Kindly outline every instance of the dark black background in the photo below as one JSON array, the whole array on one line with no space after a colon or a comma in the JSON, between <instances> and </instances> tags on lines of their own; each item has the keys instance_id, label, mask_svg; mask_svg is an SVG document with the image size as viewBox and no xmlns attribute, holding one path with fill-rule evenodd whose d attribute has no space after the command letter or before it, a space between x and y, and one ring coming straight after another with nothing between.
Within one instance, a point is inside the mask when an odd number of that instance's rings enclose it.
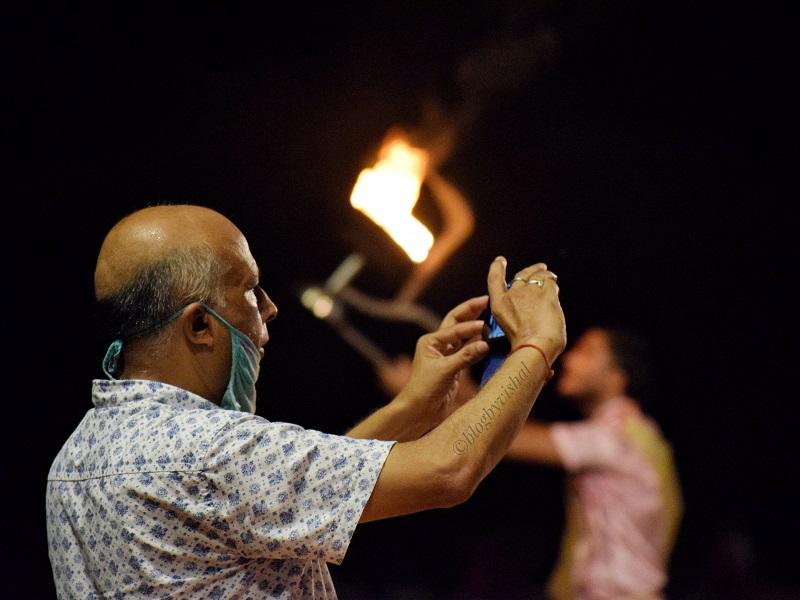
<instances>
[{"instance_id":1,"label":"dark black background","mask_svg":"<svg viewBox=\"0 0 800 600\"><path fill-rule=\"evenodd\" d=\"M412 268L406 257L372 224L349 206L349 191L389 128L397 125L432 134L425 107L438 106L446 122L470 113L440 171L469 198L478 227L425 290L420 300L441 315L466 297L483 293L489 261L504 253L512 271L543 259L557 274L571 338L594 319L624 319L651 337L659 386L654 413L673 442L685 492L686 515L671 569L673 598L798 597L797 442L793 300L796 138L791 127L797 69L793 56L798 20L791 10L736 10L708 5L658 12L619 2L468 2L298 5L252 11L239 6L128 4L105 9L16 6L3 18L7 263L11 267L5 291L10 418L6 423L11 471L5 489L10 580L25 589L20 598L53 598L44 527L44 481L53 456L90 405L89 380L100 375L101 350L94 341L91 309L93 262L105 231L127 212L153 202L191 202L219 209L241 227L263 272L262 284L279 308L259 383L259 415L340 433L384 400L366 361L297 302L297 284L324 280L350 252L362 252L368 261L353 285L377 297L392 297ZM543 581L554 559L561 518L561 474L547 469L502 463L464 506L359 527L344 563L331 569L342 598L401 597L398 587L419 586L405 597L468 597L466 589L493 589L479 597L511 598ZM364 320L358 322L387 352L411 351L420 330ZM546 387L533 412L545 419L571 416ZM424 189L417 211L435 232L438 216Z\"/></svg>"}]
</instances>

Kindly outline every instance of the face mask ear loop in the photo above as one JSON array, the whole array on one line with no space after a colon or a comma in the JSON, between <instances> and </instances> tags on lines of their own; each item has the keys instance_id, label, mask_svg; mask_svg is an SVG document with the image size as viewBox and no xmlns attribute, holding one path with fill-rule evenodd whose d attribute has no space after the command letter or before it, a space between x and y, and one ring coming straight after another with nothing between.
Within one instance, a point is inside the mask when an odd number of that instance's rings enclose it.
<instances>
[{"instance_id":1,"label":"face mask ear loop","mask_svg":"<svg viewBox=\"0 0 800 600\"><path fill-rule=\"evenodd\" d=\"M110 380L115 381L116 380L112 373L116 372L123 342L119 339L113 342L109 347L103 360L102 365L103 371Z\"/></svg>"},{"instance_id":2,"label":"face mask ear loop","mask_svg":"<svg viewBox=\"0 0 800 600\"><path fill-rule=\"evenodd\" d=\"M234 346L236 342L235 337L232 331L232 327L217 313L204 303L202 305L205 309L222 323L229 333L231 341L231 370L228 384L221 403L221 408L230 410L241 411L241 405L236 399L231 391L235 376L235 358L236 354Z\"/></svg>"},{"instance_id":3,"label":"face mask ear loop","mask_svg":"<svg viewBox=\"0 0 800 600\"><path fill-rule=\"evenodd\" d=\"M118 339L111 343L102 362L103 371L110 380L116 381L112 374L117 371L123 343L123 339ZM178 317L186 307L184 307L178 310L164 321L154 326L132 335L128 339L133 339L165 326Z\"/></svg>"}]
</instances>

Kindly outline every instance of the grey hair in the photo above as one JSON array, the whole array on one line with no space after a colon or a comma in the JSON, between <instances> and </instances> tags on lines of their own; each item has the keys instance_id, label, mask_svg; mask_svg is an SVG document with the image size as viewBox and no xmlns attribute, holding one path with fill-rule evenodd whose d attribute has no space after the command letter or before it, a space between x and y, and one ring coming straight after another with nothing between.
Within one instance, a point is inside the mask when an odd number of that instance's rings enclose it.
<instances>
[{"instance_id":1,"label":"grey hair","mask_svg":"<svg viewBox=\"0 0 800 600\"><path fill-rule=\"evenodd\" d=\"M136 271L126 284L113 294L97 300L96 309L99 338L104 343L119 339L125 340L161 332L161 327L176 311L193 302L201 302L219 307L224 303L223 277L228 267L208 244L201 244L196 246L170 250Z\"/></svg>"}]
</instances>

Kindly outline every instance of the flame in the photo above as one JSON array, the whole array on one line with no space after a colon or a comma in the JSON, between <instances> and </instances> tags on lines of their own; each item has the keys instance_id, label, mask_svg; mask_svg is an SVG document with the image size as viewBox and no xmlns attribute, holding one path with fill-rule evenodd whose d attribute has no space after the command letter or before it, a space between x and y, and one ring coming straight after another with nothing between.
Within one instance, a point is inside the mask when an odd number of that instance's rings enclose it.
<instances>
[{"instance_id":1,"label":"flame","mask_svg":"<svg viewBox=\"0 0 800 600\"><path fill-rule=\"evenodd\" d=\"M419 196L421 184L424 178L428 160L428 153L421 149L412 147L399 137L392 137L382 147L379 154L379 159L373 167L361 171L351 194L351 205L364 213L383 229L408 255L416 264L424 261L433 243L434 239L430 231L411 214Z\"/></svg>"}]
</instances>

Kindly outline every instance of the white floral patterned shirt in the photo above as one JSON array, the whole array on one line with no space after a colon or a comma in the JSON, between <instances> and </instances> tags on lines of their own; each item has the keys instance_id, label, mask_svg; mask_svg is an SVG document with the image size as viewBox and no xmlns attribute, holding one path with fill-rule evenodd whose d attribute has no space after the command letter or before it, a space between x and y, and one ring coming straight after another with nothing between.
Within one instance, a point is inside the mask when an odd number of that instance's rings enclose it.
<instances>
[{"instance_id":1,"label":"white floral patterned shirt","mask_svg":"<svg viewBox=\"0 0 800 600\"><path fill-rule=\"evenodd\" d=\"M59 600L114 598L189 599L337 598L326 562L341 564L362 512L393 442L355 439L322 433L240 412L226 410L180 388L144 380L98 381L93 382L93 406L57 455L49 473L46 500L49 553Z\"/></svg>"}]
</instances>

